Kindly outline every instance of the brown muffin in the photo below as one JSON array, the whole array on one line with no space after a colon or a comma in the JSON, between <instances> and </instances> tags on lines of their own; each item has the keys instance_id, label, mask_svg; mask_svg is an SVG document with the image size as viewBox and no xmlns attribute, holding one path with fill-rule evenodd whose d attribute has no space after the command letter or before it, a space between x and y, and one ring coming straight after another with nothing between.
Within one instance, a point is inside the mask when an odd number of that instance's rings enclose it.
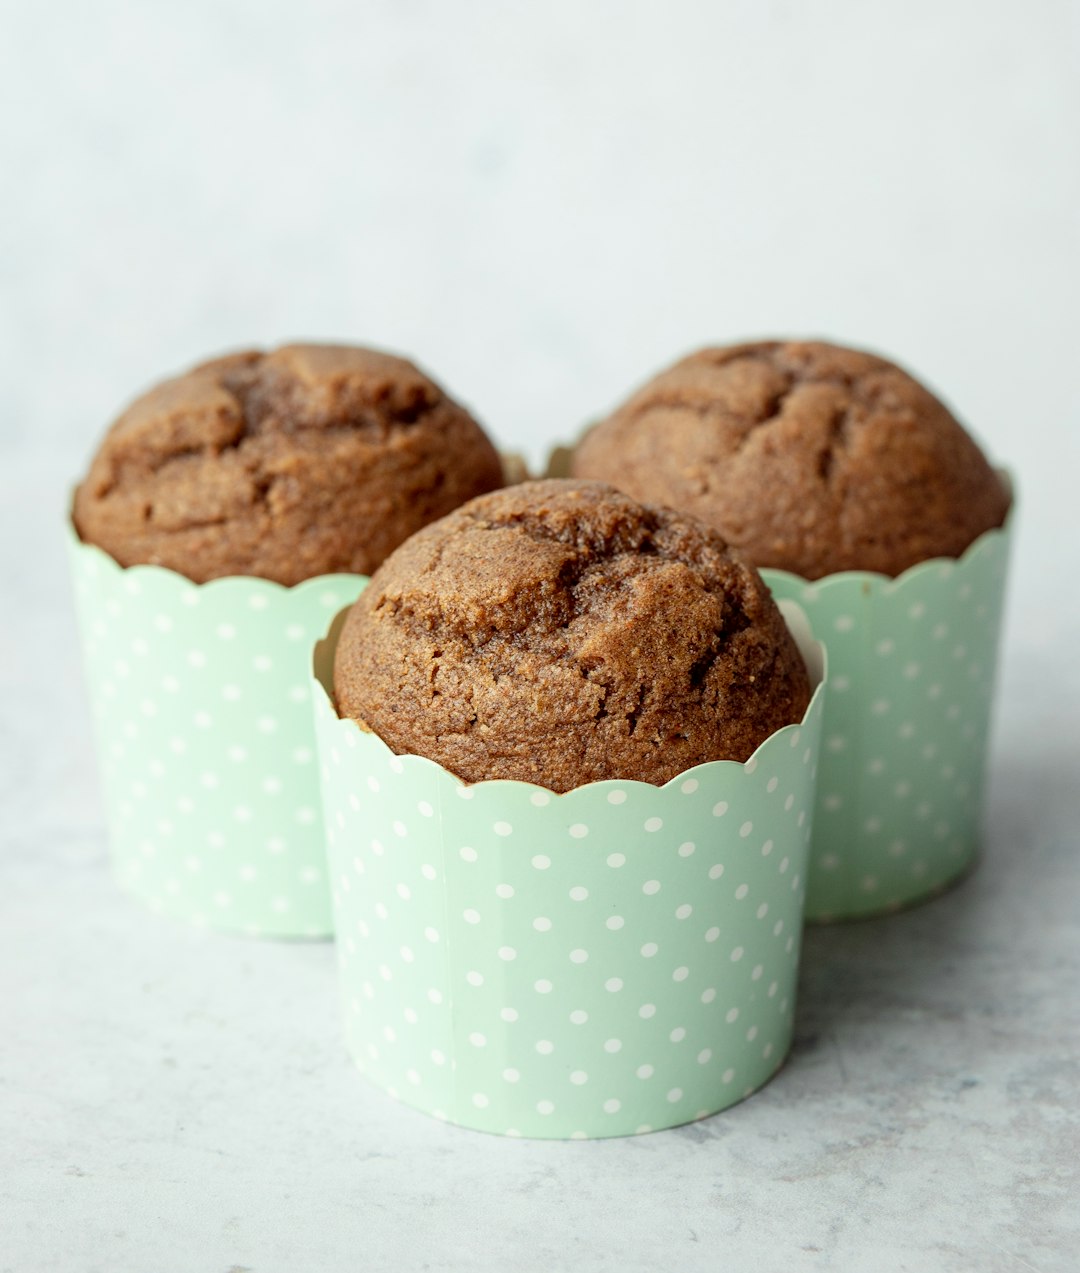
<instances>
[{"instance_id":1,"label":"brown muffin","mask_svg":"<svg viewBox=\"0 0 1080 1273\"><path fill-rule=\"evenodd\" d=\"M425 755L465 780L504 779L531 781L561 793L594 780L621 778L662 784L690 767L715 759L745 760L768 735L803 716L810 696L806 669L781 616L759 576L712 531L694 519L636 502L603 483L549 480L526 483L474 500L411 538L384 563L348 615L337 650L334 673L338 710L376 732L395 752Z\"/></svg>"},{"instance_id":2,"label":"brown muffin","mask_svg":"<svg viewBox=\"0 0 1080 1273\"><path fill-rule=\"evenodd\" d=\"M1003 523L1009 496L975 443L943 404L901 368L871 354L821 343L762 342L698 351L651 380L610 417L588 432L571 461L574 476L608 481L638 499L665 504L704 519L759 567L778 567L810 579L845 570L867 570L895 576L919 561L938 556L957 557L981 533Z\"/></svg>"},{"instance_id":3,"label":"brown muffin","mask_svg":"<svg viewBox=\"0 0 1080 1273\"><path fill-rule=\"evenodd\" d=\"M410 534L476 495L500 486L502 479L498 455L474 419L410 362L381 353L347 346L291 344L270 353L248 352L212 360L157 386L133 403L110 428L74 501L74 521L81 538L106 550L123 566L157 563L200 583L223 575L256 575L288 585L316 575L339 572L369 574Z\"/></svg>"}]
</instances>

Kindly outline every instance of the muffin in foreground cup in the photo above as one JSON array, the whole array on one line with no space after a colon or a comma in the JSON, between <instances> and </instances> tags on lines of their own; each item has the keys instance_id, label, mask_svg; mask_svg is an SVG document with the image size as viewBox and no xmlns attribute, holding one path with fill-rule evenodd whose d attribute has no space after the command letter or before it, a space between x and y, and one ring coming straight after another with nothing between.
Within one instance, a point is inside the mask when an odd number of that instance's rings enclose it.
<instances>
[{"instance_id":1,"label":"muffin in foreground cup","mask_svg":"<svg viewBox=\"0 0 1080 1273\"><path fill-rule=\"evenodd\" d=\"M631 1134L702 1118L748 1095L777 1071L790 1041L822 701L820 655L802 624L801 656L758 579L706 528L593 484L540 482L474 501L398 550L369 585L373 602L342 616L315 652L316 717L348 1048L361 1070L393 1096L452 1122L500 1133L556 1138ZM345 714L369 678L385 693L361 693L363 724Z\"/></svg>"},{"instance_id":2,"label":"muffin in foreground cup","mask_svg":"<svg viewBox=\"0 0 1080 1273\"><path fill-rule=\"evenodd\" d=\"M335 691L338 710L372 728L394 751L426 755L468 782L500 778L536 782L558 792L615 776L662 784L692 765L719 759L745 760L774 731L801 718L809 701L808 674L760 575L698 520L641 504L598 482L543 481L526 483L475 500L416 535L386 562L347 619L336 653Z\"/></svg>"},{"instance_id":3,"label":"muffin in foreground cup","mask_svg":"<svg viewBox=\"0 0 1080 1273\"><path fill-rule=\"evenodd\" d=\"M1010 527L1011 490L944 405L900 368L870 354L820 343L762 342L700 351L655 378L584 438L571 459L574 473L609 480L639 498L658 500L703 517L753 560L776 595L800 600L829 646L831 679L807 908L810 919L854 917L896 908L932 895L967 869L975 855Z\"/></svg>"},{"instance_id":4,"label":"muffin in foreground cup","mask_svg":"<svg viewBox=\"0 0 1080 1273\"><path fill-rule=\"evenodd\" d=\"M331 615L358 595L370 570L415 527L500 482L497 456L478 426L410 363L347 346L290 346L270 354L242 354L216 360L153 389L130 407L111 428L75 496L70 546L107 799L114 869L120 883L155 908L191 921L249 933L288 936L326 936L331 922L309 696L309 651Z\"/></svg>"}]
</instances>

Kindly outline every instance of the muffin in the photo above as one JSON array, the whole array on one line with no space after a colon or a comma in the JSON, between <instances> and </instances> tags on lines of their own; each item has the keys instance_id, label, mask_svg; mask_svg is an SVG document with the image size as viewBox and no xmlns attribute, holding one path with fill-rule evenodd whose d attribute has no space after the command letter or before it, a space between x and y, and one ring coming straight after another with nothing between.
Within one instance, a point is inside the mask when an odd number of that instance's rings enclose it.
<instances>
[{"instance_id":1,"label":"muffin","mask_svg":"<svg viewBox=\"0 0 1080 1273\"><path fill-rule=\"evenodd\" d=\"M242 353L207 363L144 394L113 424L75 497L69 547L105 792L114 878L154 911L202 926L258 936L317 937L331 932L331 908L308 677L312 646L332 613L355 600L382 559L414 530L502 481L498 457L475 421L409 362L350 347L294 345L269 353Z\"/></svg>"},{"instance_id":2,"label":"muffin","mask_svg":"<svg viewBox=\"0 0 1080 1273\"><path fill-rule=\"evenodd\" d=\"M635 498L664 504L705 520L758 566L785 570L812 580L838 572L858 569L896 577L916 563L935 557L958 557L981 534L1004 523L1009 495L974 441L941 402L902 369L872 354L823 343L771 341L700 350L651 380L610 417L589 431L572 458L575 477L608 481Z\"/></svg>"},{"instance_id":3,"label":"muffin","mask_svg":"<svg viewBox=\"0 0 1080 1273\"><path fill-rule=\"evenodd\" d=\"M696 519L638 502L600 482L546 480L524 484L478 498L412 537L385 561L348 615L334 659L334 690L339 712L373 730L395 753L427 756L463 780L513 779L564 792L593 781L622 777L660 785L695 765L718 759L745 761L771 733L804 717L810 694L807 671L774 602L757 573L714 532Z\"/></svg>"},{"instance_id":4,"label":"muffin","mask_svg":"<svg viewBox=\"0 0 1080 1273\"><path fill-rule=\"evenodd\" d=\"M257 576L290 586L310 577L338 573L369 575L409 535L467 500L502 485L502 472L496 451L472 417L408 360L351 346L295 344L268 353L247 352L212 360L159 385L135 401L112 425L75 496L73 521L81 538L109 553L121 566L154 563L201 583L224 576Z\"/></svg>"}]
</instances>

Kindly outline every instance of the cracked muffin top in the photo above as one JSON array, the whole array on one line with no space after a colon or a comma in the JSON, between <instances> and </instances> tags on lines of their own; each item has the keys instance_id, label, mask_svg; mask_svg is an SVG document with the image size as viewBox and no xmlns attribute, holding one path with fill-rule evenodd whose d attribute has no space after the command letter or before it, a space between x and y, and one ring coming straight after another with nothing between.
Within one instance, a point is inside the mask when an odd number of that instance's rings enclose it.
<instances>
[{"instance_id":1,"label":"cracked muffin top","mask_svg":"<svg viewBox=\"0 0 1080 1273\"><path fill-rule=\"evenodd\" d=\"M767 735L802 718L811 695L806 668L779 612L757 572L705 525L671 510L643 505L602 483L550 480L521 484L474 500L412 537L387 559L348 614L335 655L334 684L338 711L377 733L396 753L426 756L466 781L513 778L563 792L591 781L618 778L661 784L699 763L719 759L746 760Z\"/></svg>"},{"instance_id":2,"label":"cracked muffin top","mask_svg":"<svg viewBox=\"0 0 1080 1273\"><path fill-rule=\"evenodd\" d=\"M699 350L656 377L584 437L571 462L574 476L608 481L638 499L664 504L704 519L759 567L778 567L812 580L843 570L867 570L894 576L924 559L959 556L982 532L1002 524L1009 505L1008 493L973 440L941 402L902 369L871 354L822 343L764 342Z\"/></svg>"},{"instance_id":3,"label":"cracked muffin top","mask_svg":"<svg viewBox=\"0 0 1080 1273\"><path fill-rule=\"evenodd\" d=\"M410 534L471 498L502 485L500 458L474 419L410 362L382 353L348 346L297 345L218 358L157 386L135 401L112 425L75 496L73 515L79 536L109 553L123 566L155 563L201 582L228 575L256 575L290 586L312 576L338 572L369 574Z\"/></svg>"}]
</instances>

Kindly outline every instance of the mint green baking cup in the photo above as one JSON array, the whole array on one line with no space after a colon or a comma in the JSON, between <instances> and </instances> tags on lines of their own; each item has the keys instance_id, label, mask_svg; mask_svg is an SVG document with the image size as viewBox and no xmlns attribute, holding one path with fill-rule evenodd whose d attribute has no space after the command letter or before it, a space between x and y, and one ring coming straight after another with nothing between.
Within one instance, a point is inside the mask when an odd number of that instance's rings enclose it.
<instances>
[{"instance_id":1,"label":"mint green baking cup","mask_svg":"<svg viewBox=\"0 0 1080 1273\"><path fill-rule=\"evenodd\" d=\"M358 595L367 580L355 575L322 576L290 588L252 577L227 578L200 585L156 565L123 568L103 551L81 542L69 525L69 547L106 800L114 874L122 887L156 910L193 923L254 935L319 938L332 932L309 684L311 648L333 613Z\"/></svg>"},{"instance_id":2,"label":"mint green baking cup","mask_svg":"<svg viewBox=\"0 0 1080 1273\"><path fill-rule=\"evenodd\" d=\"M547 1138L607 1137L650 1131L709 1116L755 1091L780 1068L791 1038L813 794L822 712L821 655L800 617L801 643L818 687L803 722L772 735L749 761L702 764L660 787L633 781L601 781L561 795L527 783L496 780L467 785L427 758L394 755L378 737L337 716L332 700L332 664L337 628L316 648L314 694L347 1045L360 1070L391 1095L441 1119L489 1132Z\"/></svg>"},{"instance_id":3,"label":"mint green baking cup","mask_svg":"<svg viewBox=\"0 0 1080 1273\"><path fill-rule=\"evenodd\" d=\"M895 579L867 572L844 572L811 583L787 572L765 569L761 573L777 598L794 600L804 607L816 632L827 644L830 676L807 893L807 919L822 921L863 917L899 908L932 897L970 868L978 847L988 736L1013 516L1003 526L980 536L960 558L922 562Z\"/></svg>"}]
</instances>

